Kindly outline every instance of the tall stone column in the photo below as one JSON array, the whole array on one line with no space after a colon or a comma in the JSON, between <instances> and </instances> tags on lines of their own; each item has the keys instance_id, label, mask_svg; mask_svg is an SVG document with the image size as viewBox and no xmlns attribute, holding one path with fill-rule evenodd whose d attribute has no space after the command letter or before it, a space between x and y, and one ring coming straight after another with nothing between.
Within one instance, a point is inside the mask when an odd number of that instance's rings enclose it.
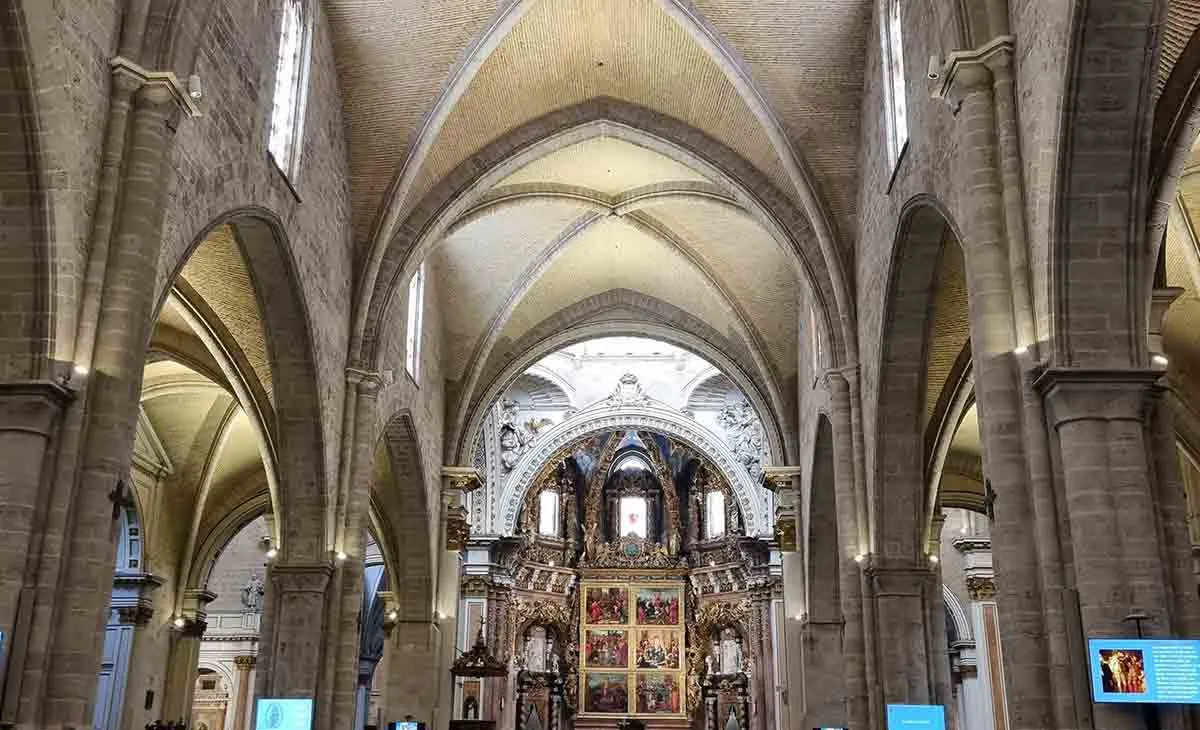
<instances>
[{"instance_id":1,"label":"tall stone column","mask_svg":"<svg viewBox=\"0 0 1200 730\"><path fill-rule=\"evenodd\" d=\"M47 726L83 726L89 723L101 646L95 639L108 608L113 567L113 506L110 495L123 499L120 487L129 470L143 363L153 317L163 207L167 187L163 183L165 164L181 114L193 111L190 98L171 73L149 71L120 59L113 62L116 82L136 87L124 141L119 194L108 247L94 346L87 376L79 378L84 400L74 429L80 445L62 450L42 544L34 550L39 560L38 588L24 656L9 672L20 672L18 723Z\"/></svg>"},{"instance_id":2,"label":"tall stone column","mask_svg":"<svg viewBox=\"0 0 1200 730\"><path fill-rule=\"evenodd\" d=\"M256 692L258 696L277 697L316 697L322 674L322 653L325 640L327 593L333 569L329 564L273 564L268 569L269 589L266 593L260 635L260 652L257 665Z\"/></svg>"},{"instance_id":3,"label":"tall stone column","mask_svg":"<svg viewBox=\"0 0 1200 730\"><path fill-rule=\"evenodd\" d=\"M839 542L839 591L841 618L844 624L841 649L846 697L846 721L851 728L881 727L882 720L869 699L868 684L874 677L874 663L870 662L866 634L868 607L864 605L864 575L861 568L868 550L864 529L866 525L865 501L856 482L854 427L851 397L851 383L843 373L831 372L826 379L830 397L830 415L834 456L834 473Z\"/></svg>"},{"instance_id":4,"label":"tall stone column","mask_svg":"<svg viewBox=\"0 0 1200 730\"><path fill-rule=\"evenodd\" d=\"M0 629L6 631L4 654L17 659L4 663L19 668L32 618L34 592L27 565L35 526L43 519L48 493L43 487L47 458L64 405L70 400L70 392L58 384L47 382L32 383L0 383L0 462L5 465L0 471L0 493L4 497L0 504ZM0 721L15 720L16 703L0 702ZM0 687L6 686L5 665L0 663Z\"/></svg>"},{"instance_id":5,"label":"tall stone column","mask_svg":"<svg viewBox=\"0 0 1200 730\"><path fill-rule=\"evenodd\" d=\"M401 719L408 715L425 722L432 722L443 670L439 660L441 638L439 626L434 621L397 621L391 631L389 644L390 656L387 665L386 703L386 722ZM446 669L446 681L450 675Z\"/></svg>"},{"instance_id":6,"label":"tall stone column","mask_svg":"<svg viewBox=\"0 0 1200 730\"><path fill-rule=\"evenodd\" d=\"M938 660L927 622L935 607L940 608L942 604L937 574L926 564L904 563L897 560L883 560L872 557L864 568L876 623L868 628L875 637L878 688L871 699L881 703L877 713L882 717L883 703L930 704L937 701L937 680L934 662Z\"/></svg>"},{"instance_id":7,"label":"tall stone column","mask_svg":"<svg viewBox=\"0 0 1200 730\"><path fill-rule=\"evenodd\" d=\"M969 183L962 242L969 295L972 359L986 479L996 498L991 506L996 569L1000 578L1000 619L1008 663L1009 685L1022 700L1013 710L1013 723L1020 728L1047 728L1055 726L1055 687L1046 628L1043 567L1058 560L1038 539L1038 516L1032 494L1033 480L1027 449L1045 440L1035 420L1038 414L1027 407L1018 354L1032 344L1027 300L1023 225L1012 209L1020 193L1011 189L1021 181L1005 172L1001 142L1012 142L1008 107L997 102L997 93L1008 93L1013 39L1004 35L975 50L951 54L940 93L957 106L960 130L960 164Z\"/></svg>"},{"instance_id":8,"label":"tall stone column","mask_svg":"<svg viewBox=\"0 0 1200 730\"><path fill-rule=\"evenodd\" d=\"M240 655L233 658L236 670L236 692L234 722L232 730L245 730L252 722L251 714L253 703L253 681L252 674L256 665L256 655Z\"/></svg>"},{"instance_id":9,"label":"tall stone column","mask_svg":"<svg viewBox=\"0 0 1200 730\"><path fill-rule=\"evenodd\" d=\"M1164 521L1159 512L1163 495L1162 475L1155 475L1155 445L1151 436L1157 403L1155 382L1162 373L1151 371L1104 371L1059 369L1046 371L1039 381L1055 433L1063 480L1063 503L1069 539L1066 551L1078 600L1078 629L1074 632L1075 660L1072 665L1081 704L1087 703L1086 637L1133 635L1133 627L1124 619L1135 611L1151 616L1144 629L1151 636L1182 636L1195 629L1195 596L1190 587L1180 586L1174 576L1185 574L1190 557L1182 520ZM1142 728L1142 718L1109 705L1093 705L1094 726L1116 730ZM1179 708L1163 707L1163 725L1170 728L1183 721Z\"/></svg>"},{"instance_id":10,"label":"tall stone column","mask_svg":"<svg viewBox=\"0 0 1200 730\"><path fill-rule=\"evenodd\" d=\"M216 594L202 590L189 590L185 593L181 613L174 620L175 631L170 643L161 715L160 719L167 722L181 720L190 724L192 704L197 676L201 641L206 627L206 605L216 598Z\"/></svg>"}]
</instances>

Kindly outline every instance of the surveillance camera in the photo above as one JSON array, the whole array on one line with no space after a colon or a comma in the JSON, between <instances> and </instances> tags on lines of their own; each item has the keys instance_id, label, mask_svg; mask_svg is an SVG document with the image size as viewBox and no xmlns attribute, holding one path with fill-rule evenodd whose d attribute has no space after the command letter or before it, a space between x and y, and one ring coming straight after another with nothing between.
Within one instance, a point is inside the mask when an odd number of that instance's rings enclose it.
<instances>
[{"instance_id":1,"label":"surveillance camera","mask_svg":"<svg viewBox=\"0 0 1200 730\"><path fill-rule=\"evenodd\" d=\"M935 55L931 55L929 59L927 74L927 78L930 80L937 80L940 76L940 66L941 68L940 59Z\"/></svg>"},{"instance_id":2,"label":"surveillance camera","mask_svg":"<svg viewBox=\"0 0 1200 730\"><path fill-rule=\"evenodd\" d=\"M201 99L203 97L203 93L200 76L193 74L188 79L188 92L192 99L197 100Z\"/></svg>"}]
</instances>

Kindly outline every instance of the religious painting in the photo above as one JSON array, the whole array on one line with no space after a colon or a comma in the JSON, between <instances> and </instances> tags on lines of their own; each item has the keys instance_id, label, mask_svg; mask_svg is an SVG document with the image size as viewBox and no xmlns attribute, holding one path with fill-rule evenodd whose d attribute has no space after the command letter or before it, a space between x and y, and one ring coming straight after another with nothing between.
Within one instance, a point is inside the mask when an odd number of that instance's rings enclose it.
<instances>
[{"instance_id":1,"label":"religious painting","mask_svg":"<svg viewBox=\"0 0 1200 730\"><path fill-rule=\"evenodd\" d=\"M628 677L624 674L601 673L601 674L587 674L584 690L584 704L583 711L587 713L628 714Z\"/></svg>"},{"instance_id":2,"label":"religious painting","mask_svg":"<svg viewBox=\"0 0 1200 730\"><path fill-rule=\"evenodd\" d=\"M585 637L585 663L588 668L628 668L628 642L627 633L624 629L614 630L607 630L587 629Z\"/></svg>"},{"instance_id":3,"label":"religious painting","mask_svg":"<svg viewBox=\"0 0 1200 730\"><path fill-rule=\"evenodd\" d=\"M679 632L675 630L657 629L640 629L637 634L636 665L638 669L678 669L680 665L681 642Z\"/></svg>"},{"instance_id":4,"label":"religious painting","mask_svg":"<svg viewBox=\"0 0 1200 730\"><path fill-rule=\"evenodd\" d=\"M678 625L680 621L680 591L676 588L637 588L636 601L637 623L645 625Z\"/></svg>"},{"instance_id":5,"label":"religious painting","mask_svg":"<svg viewBox=\"0 0 1200 730\"><path fill-rule=\"evenodd\" d=\"M671 673L646 673L637 675L636 698L636 713L641 714L681 714L681 690L677 674Z\"/></svg>"},{"instance_id":6,"label":"religious painting","mask_svg":"<svg viewBox=\"0 0 1200 730\"><path fill-rule=\"evenodd\" d=\"M459 719L472 720L476 720L480 719L481 698L481 680L476 678L474 679L464 679L462 685L462 700Z\"/></svg>"},{"instance_id":7,"label":"religious painting","mask_svg":"<svg viewBox=\"0 0 1200 730\"><path fill-rule=\"evenodd\" d=\"M627 589L622 586L591 586L586 589L585 604L586 622L590 624L628 624L628 613L629 601Z\"/></svg>"}]
</instances>

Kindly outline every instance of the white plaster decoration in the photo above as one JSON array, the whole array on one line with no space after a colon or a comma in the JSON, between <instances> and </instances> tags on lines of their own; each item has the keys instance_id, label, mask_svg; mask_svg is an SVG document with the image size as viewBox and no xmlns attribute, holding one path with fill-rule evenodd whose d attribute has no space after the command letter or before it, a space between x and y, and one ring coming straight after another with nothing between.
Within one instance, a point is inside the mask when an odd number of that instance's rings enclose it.
<instances>
[{"instance_id":1,"label":"white plaster decoration","mask_svg":"<svg viewBox=\"0 0 1200 730\"><path fill-rule=\"evenodd\" d=\"M761 487L753 480L740 459L726 445L723 438L670 406L650 398L645 398L634 405L613 405L607 400L594 404L544 433L534 446L523 454L506 479L493 523L498 534L513 534L522 500L542 467L558 450L591 433L608 430L651 430L661 432L685 442L711 460L731 486L744 517L746 533L753 536L769 534L770 530L765 496Z\"/></svg>"}]
</instances>

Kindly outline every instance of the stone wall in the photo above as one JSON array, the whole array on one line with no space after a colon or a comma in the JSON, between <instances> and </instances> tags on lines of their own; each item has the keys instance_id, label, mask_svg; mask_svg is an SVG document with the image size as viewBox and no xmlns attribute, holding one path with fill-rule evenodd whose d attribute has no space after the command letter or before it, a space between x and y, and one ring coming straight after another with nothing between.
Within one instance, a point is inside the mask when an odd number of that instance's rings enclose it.
<instances>
[{"instance_id":1,"label":"stone wall","mask_svg":"<svg viewBox=\"0 0 1200 730\"><path fill-rule=\"evenodd\" d=\"M195 70L203 82L202 117L182 120L170 162L175 177L170 180L157 287L162 293L211 225L238 209L256 208L280 219L308 322L318 383L327 480L336 484L340 445L339 440L353 273L346 156L341 103L328 24L317 3L310 4L317 14L313 25L310 74L300 167L295 180L288 180L268 156L267 143L273 95L280 2L256 3L225 0L217 3L200 41Z\"/></svg>"}]
</instances>

